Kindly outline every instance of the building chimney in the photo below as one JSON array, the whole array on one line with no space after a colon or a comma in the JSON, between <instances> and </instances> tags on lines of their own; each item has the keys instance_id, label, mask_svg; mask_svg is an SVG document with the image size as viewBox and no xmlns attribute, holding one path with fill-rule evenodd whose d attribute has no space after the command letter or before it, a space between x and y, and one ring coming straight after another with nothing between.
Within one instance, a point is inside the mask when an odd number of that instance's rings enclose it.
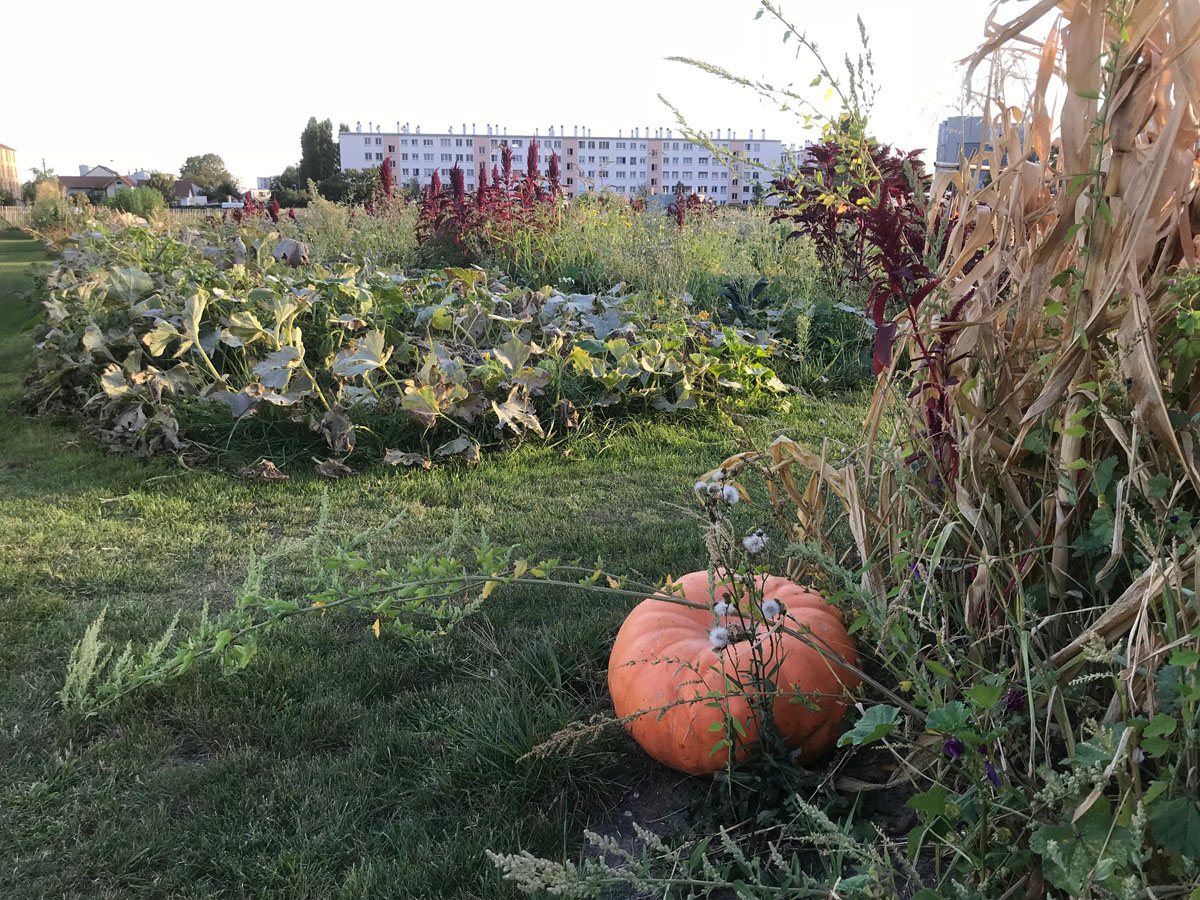
<instances>
[{"instance_id":1,"label":"building chimney","mask_svg":"<svg viewBox=\"0 0 1200 900\"><path fill-rule=\"evenodd\" d=\"M85 176L87 173L90 167L86 165L79 165L79 172L80 176Z\"/></svg>"},{"instance_id":2,"label":"building chimney","mask_svg":"<svg viewBox=\"0 0 1200 900\"><path fill-rule=\"evenodd\" d=\"M574 127L574 136L578 138L578 125L577 125L575 126Z\"/></svg>"},{"instance_id":3,"label":"building chimney","mask_svg":"<svg viewBox=\"0 0 1200 900\"><path fill-rule=\"evenodd\" d=\"M357 121L356 124L356 132L361 133L362 131L361 121Z\"/></svg>"},{"instance_id":4,"label":"building chimney","mask_svg":"<svg viewBox=\"0 0 1200 900\"><path fill-rule=\"evenodd\" d=\"M453 134L453 126L449 124L448 128L448 132L449 134Z\"/></svg>"},{"instance_id":5,"label":"building chimney","mask_svg":"<svg viewBox=\"0 0 1200 900\"><path fill-rule=\"evenodd\" d=\"M466 123L462 123L462 134L466 135Z\"/></svg>"},{"instance_id":6,"label":"building chimney","mask_svg":"<svg viewBox=\"0 0 1200 900\"><path fill-rule=\"evenodd\" d=\"M749 133L749 137L748 139L752 141L754 140L754 130L750 128Z\"/></svg>"},{"instance_id":7,"label":"building chimney","mask_svg":"<svg viewBox=\"0 0 1200 900\"><path fill-rule=\"evenodd\" d=\"M472 123L472 128L471 130L473 136L477 133L476 130L476 123Z\"/></svg>"},{"instance_id":8,"label":"building chimney","mask_svg":"<svg viewBox=\"0 0 1200 900\"><path fill-rule=\"evenodd\" d=\"M760 129L760 138L763 140L767 139L766 138L765 129Z\"/></svg>"},{"instance_id":9,"label":"building chimney","mask_svg":"<svg viewBox=\"0 0 1200 900\"><path fill-rule=\"evenodd\" d=\"M416 134L420 134L421 132L421 126L419 125L417 126L416 127Z\"/></svg>"},{"instance_id":10,"label":"building chimney","mask_svg":"<svg viewBox=\"0 0 1200 900\"><path fill-rule=\"evenodd\" d=\"M372 132L373 128L373 122L369 121L367 131L368 133Z\"/></svg>"},{"instance_id":11,"label":"building chimney","mask_svg":"<svg viewBox=\"0 0 1200 900\"><path fill-rule=\"evenodd\" d=\"M492 128L491 124L487 124L487 135L490 136L492 135Z\"/></svg>"},{"instance_id":12,"label":"building chimney","mask_svg":"<svg viewBox=\"0 0 1200 900\"><path fill-rule=\"evenodd\" d=\"M505 126L503 130L504 137L505 136L507 136L507 127Z\"/></svg>"},{"instance_id":13,"label":"building chimney","mask_svg":"<svg viewBox=\"0 0 1200 900\"><path fill-rule=\"evenodd\" d=\"M618 132L618 137L622 137L623 136L623 132L622 129L619 129Z\"/></svg>"}]
</instances>

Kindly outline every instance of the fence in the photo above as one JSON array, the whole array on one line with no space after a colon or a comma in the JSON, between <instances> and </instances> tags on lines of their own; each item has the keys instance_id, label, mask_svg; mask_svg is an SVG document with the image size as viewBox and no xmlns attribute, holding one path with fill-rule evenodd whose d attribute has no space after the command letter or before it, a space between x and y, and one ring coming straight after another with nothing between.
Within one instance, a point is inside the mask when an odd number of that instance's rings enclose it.
<instances>
[{"instance_id":1,"label":"fence","mask_svg":"<svg viewBox=\"0 0 1200 900\"><path fill-rule=\"evenodd\" d=\"M30 211L28 208L19 206L0 206L0 220L4 221L13 226L22 227L28 225L30 220Z\"/></svg>"}]
</instances>

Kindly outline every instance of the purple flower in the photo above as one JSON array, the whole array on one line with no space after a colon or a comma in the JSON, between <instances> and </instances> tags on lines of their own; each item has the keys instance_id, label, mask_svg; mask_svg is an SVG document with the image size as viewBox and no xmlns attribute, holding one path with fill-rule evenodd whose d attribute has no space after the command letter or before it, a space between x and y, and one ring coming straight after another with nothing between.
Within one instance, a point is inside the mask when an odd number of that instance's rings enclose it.
<instances>
[{"instance_id":1,"label":"purple flower","mask_svg":"<svg viewBox=\"0 0 1200 900\"><path fill-rule=\"evenodd\" d=\"M948 738L943 745L943 751L956 760L962 756L966 749L965 743L957 738Z\"/></svg>"},{"instance_id":2,"label":"purple flower","mask_svg":"<svg viewBox=\"0 0 1200 900\"><path fill-rule=\"evenodd\" d=\"M1011 690L1004 694L1002 698L1005 712L1010 713L1015 713L1020 711L1026 706L1027 700L1027 693L1023 686Z\"/></svg>"},{"instance_id":3,"label":"purple flower","mask_svg":"<svg viewBox=\"0 0 1200 900\"><path fill-rule=\"evenodd\" d=\"M990 760L985 760L985 770L988 778L994 786L999 787L1000 785L1000 780L997 771Z\"/></svg>"}]
</instances>

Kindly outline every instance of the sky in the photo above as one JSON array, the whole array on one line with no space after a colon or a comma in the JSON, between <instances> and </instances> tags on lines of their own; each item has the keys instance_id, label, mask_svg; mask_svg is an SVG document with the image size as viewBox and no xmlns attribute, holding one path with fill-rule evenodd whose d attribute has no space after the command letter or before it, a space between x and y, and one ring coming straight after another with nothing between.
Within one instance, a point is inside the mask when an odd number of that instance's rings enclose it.
<instances>
[{"instance_id":1,"label":"sky","mask_svg":"<svg viewBox=\"0 0 1200 900\"><path fill-rule=\"evenodd\" d=\"M431 132L497 123L513 134L562 125L591 127L593 134L676 124L658 94L675 104L695 128L761 132L791 143L814 137L793 114L768 105L750 91L665 57L690 56L775 85L794 83L828 112L823 88L807 88L818 69L810 56L797 53L768 14L755 21L759 0L359 0L351 5L214 0L202 4L112 0L104 5L104 33L60 28L73 20L95 20L94 3L8 0L4 24L23 40L5 42L6 71L28 73L26 87L9 85L0 103L0 142L15 148L23 181L42 160L59 174L77 174L80 164L177 172L186 157L214 151L246 188L299 160L299 135L309 117L394 130L398 120ZM860 49L856 15L861 15L870 38L879 91L872 121L877 138L905 149L934 148L939 121L958 110L962 59L980 43L990 0L780 0L784 14L815 41L832 66ZM1004 5L1004 20L1028 3Z\"/></svg>"}]
</instances>

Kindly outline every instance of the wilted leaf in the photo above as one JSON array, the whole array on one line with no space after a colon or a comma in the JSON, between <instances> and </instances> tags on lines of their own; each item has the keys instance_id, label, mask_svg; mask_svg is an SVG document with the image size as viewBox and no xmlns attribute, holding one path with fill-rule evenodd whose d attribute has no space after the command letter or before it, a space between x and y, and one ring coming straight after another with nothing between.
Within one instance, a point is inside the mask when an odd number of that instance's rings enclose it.
<instances>
[{"instance_id":1,"label":"wilted leaf","mask_svg":"<svg viewBox=\"0 0 1200 900\"><path fill-rule=\"evenodd\" d=\"M101 385L106 395L113 398L119 397L130 393L131 389L121 368L114 364L106 367L101 378Z\"/></svg>"},{"instance_id":2,"label":"wilted leaf","mask_svg":"<svg viewBox=\"0 0 1200 900\"><path fill-rule=\"evenodd\" d=\"M355 438L354 427L343 408L335 404L331 409L327 411L316 427L332 451L336 454L344 456L350 453L355 445Z\"/></svg>"},{"instance_id":3,"label":"wilted leaf","mask_svg":"<svg viewBox=\"0 0 1200 900\"><path fill-rule=\"evenodd\" d=\"M238 310L229 317L228 333L246 345L250 345L255 341L268 337L268 333L263 327L258 318L254 313L248 310Z\"/></svg>"},{"instance_id":4,"label":"wilted leaf","mask_svg":"<svg viewBox=\"0 0 1200 900\"><path fill-rule=\"evenodd\" d=\"M108 294L115 297L128 304L132 304L154 291L154 283L150 276L139 268L132 266L123 267L110 269L108 273Z\"/></svg>"},{"instance_id":5,"label":"wilted leaf","mask_svg":"<svg viewBox=\"0 0 1200 900\"><path fill-rule=\"evenodd\" d=\"M557 405L556 409L557 417L566 429L576 428L579 426L579 415L577 410L573 403L567 399L561 399Z\"/></svg>"},{"instance_id":6,"label":"wilted leaf","mask_svg":"<svg viewBox=\"0 0 1200 900\"><path fill-rule=\"evenodd\" d=\"M507 399L502 405L493 401L492 406L499 420L500 427L508 427L520 435L526 430L533 431L540 435L544 434L541 424L535 411L529 401L528 393L519 386L514 386L511 390Z\"/></svg>"},{"instance_id":7,"label":"wilted leaf","mask_svg":"<svg viewBox=\"0 0 1200 900\"><path fill-rule=\"evenodd\" d=\"M272 461L263 459L253 467L244 467L238 470L237 474L243 478L267 482L273 482L287 480L290 476L280 471Z\"/></svg>"},{"instance_id":8,"label":"wilted leaf","mask_svg":"<svg viewBox=\"0 0 1200 900\"><path fill-rule=\"evenodd\" d=\"M492 355L503 363L509 371L514 373L524 366L530 355L531 349L529 345L514 334L508 341L491 351Z\"/></svg>"},{"instance_id":9,"label":"wilted leaf","mask_svg":"<svg viewBox=\"0 0 1200 900\"><path fill-rule=\"evenodd\" d=\"M388 466L401 466L419 468L427 470L431 468L431 461L422 454L414 452L405 452L398 450L391 449L386 451L383 461Z\"/></svg>"},{"instance_id":10,"label":"wilted leaf","mask_svg":"<svg viewBox=\"0 0 1200 900\"><path fill-rule=\"evenodd\" d=\"M173 324L163 319L157 319L154 328L142 335L141 339L153 357L159 357L163 355L173 341L183 337Z\"/></svg>"},{"instance_id":11,"label":"wilted leaf","mask_svg":"<svg viewBox=\"0 0 1200 900\"><path fill-rule=\"evenodd\" d=\"M440 446L434 451L434 455L439 458L459 455L463 456L468 464L477 464L481 459L479 445L465 436L461 436Z\"/></svg>"},{"instance_id":12,"label":"wilted leaf","mask_svg":"<svg viewBox=\"0 0 1200 900\"><path fill-rule=\"evenodd\" d=\"M385 337L381 331L373 330L352 341L338 353L332 366L332 373L338 378L350 378L365 374L386 364L391 355L391 348L386 346Z\"/></svg>"},{"instance_id":13,"label":"wilted leaf","mask_svg":"<svg viewBox=\"0 0 1200 900\"><path fill-rule=\"evenodd\" d=\"M320 477L329 480L335 480L354 475L355 472L338 459L331 458L323 461L319 461L315 467L316 474Z\"/></svg>"},{"instance_id":14,"label":"wilted leaf","mask_svg":"<svg viewBox=\"0 0 1200 900\"><path fill-rule=\"evenodd\" d=\"M301 353L296 347L288 345L283 347L279 350L272 353L254 366L252 370L266 387L281 391L286 388L293 370L300 365L302 357Z\"/></svg>"}]
</instances>

